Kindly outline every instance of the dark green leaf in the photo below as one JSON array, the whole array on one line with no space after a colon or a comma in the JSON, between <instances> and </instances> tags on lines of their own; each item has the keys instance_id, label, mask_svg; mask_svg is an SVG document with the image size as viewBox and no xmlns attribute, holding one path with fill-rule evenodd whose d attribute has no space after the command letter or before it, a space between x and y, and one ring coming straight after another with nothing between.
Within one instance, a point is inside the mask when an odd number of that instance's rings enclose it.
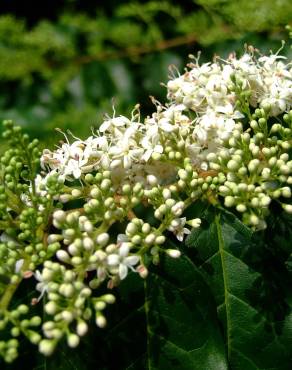
<instances>
[{"instance_id":1,"label":"dark green leaf","mask_svg":"<svg viewBox=\"0 0 292 370\"><path fill-rule=\"evenodd\" d=\"M255 244L255 239L251 232L232 215L227 213L217 213L210 208L203 217L202 228L194 231L187 242L190 248L190 253L213 292L217 305L218 316L223 324L225 333L225 343L229 361L232 369L246 370L261 369L289 369L291 365L292 347L292 335L291 317L288 310L278 319L272 316L273 308L265 305L267 298L273 291L271 287L272 282L266 282L263 275L253 268L253 258L262 248L261 243ZM275 306L287 306L287 302L274 301Z\"/></svg>"}]
</instances>

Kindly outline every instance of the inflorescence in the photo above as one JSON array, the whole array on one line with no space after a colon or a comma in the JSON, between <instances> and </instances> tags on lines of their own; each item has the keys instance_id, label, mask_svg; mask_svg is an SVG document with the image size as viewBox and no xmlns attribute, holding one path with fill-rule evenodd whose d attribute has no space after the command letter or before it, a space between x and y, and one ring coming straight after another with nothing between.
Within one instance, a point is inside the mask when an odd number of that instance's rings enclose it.
<instances>
[{"instance_id":1,"label":"inflorescence","mask_svg":"<svg viewBox=\"0 0 292 370\"><path fill-rule=\"evenodd\" d=\"M255 50L251 50L238 59L233 54L226 61L215 59L213 63L199 64L199 59L193 57L184 74L175 76L167 83L168 103L164 106L154 99L155 113L141 120L139 106L135 106L130 119L122 116L107 117L98 130L85 140L74 138L71 143L64 133L66 141L53 151L45 149L40 157L37 139L30 143L28 137L10 122L6 120L4 136L11 146L1 158L0 183L0 258L0 329L5 333L0 343L0 355L9 363L17 357L18 339L21 334L38 346L41 353L48 355L53 352L59 340L65 337L70 347L76 347L87 331L89 322L93 317L97 326L103 328L106 324L104 309L115 301L113 290L100 296L97 289L102 286L112 290L131 270L146 279L150 263L158 264L162 254L175 258L180 256L179 249L169 248L168 239L173 235L180 243L191 230L200 226L200 219L187 219L183 212L198 199L234 210L244 223L255 229L263 229L272 202L277 202L287 213L292 213L291 197L292 171L291 149L292 111L292 67L279 55L257 56ZM36 280L35 295L31 303L10 308L14 293L26 280ZM44 321L32 311L46 295ZM137 216L139 207L143 207L145 217ZM38 172L39 163L43 170Z\"/></svg>"}]
</instances>

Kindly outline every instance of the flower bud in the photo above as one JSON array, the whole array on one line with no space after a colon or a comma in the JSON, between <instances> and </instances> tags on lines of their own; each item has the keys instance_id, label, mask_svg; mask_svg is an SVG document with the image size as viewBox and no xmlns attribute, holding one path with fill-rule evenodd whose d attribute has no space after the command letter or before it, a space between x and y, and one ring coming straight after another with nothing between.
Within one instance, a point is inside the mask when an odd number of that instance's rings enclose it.
<instances>
[{"instance_id":1,"label":"flower bud","mask_svg":"<svg viewBox=\"0 0 292 370\"><path fill-rule=\"evenodd\" d=\"M55 315L55 314L57 311L58 307L56 303L52 301L49 301L45 306L45 312L50 315Z\"/></svg>"},{"instance_id":2,"label":"flower bud","mask_svg":"<svg viewBox=\"0 0 292 370\"><path fill-rule=\"evenodd\" d=\"M197 218L187 221L187 224L194 228L196 228L200 227L201 223L201 219L200 218Z\"/></svg>"},{"instance_id":3,"label":"flower bud","mask_svg":"<svg viewBox=\"0 0 292 370\"><path fill-rule=\"evenodd\" d=\"M50 234L47 239L48 244L51 244L62 240L63 238L63 236L59 234Z\"/></svg>"},{"instance_id":4,"label":"flower bud","mask_svg":"<svg viewBox=\"0 0 292 370\"><path fill-rule=\"evenodd\" d=\"M168 249L164 252L168 253L166 254L172 258L179 258L181 256L181 252L178 250L172 249Z\"/></svg>"},{"instance_id":5,"label":"flower bud","mask_svg":"<svg viewBox=\"0 0 292 370\"><path fill-rule=\"evenodd\" d=\"M126 234L130 236L135 234L136 233L138 229L136 225L133 223L131 222L127 225L126 230Z\"/></svg>"},{"instance_id":6,"label":"flower bud","mask_svg":"<svg viewBox=\"0 0 292 370\"><path fill-rule=\"evenodd\" d=\"M228 161L227 166L227 168L231 171L237 171L240 166L240 165L241 164L236 161L232 159L233 160Z\"/></svg>"},{"instance_id":7,"label":"flower bud","mask_svg":"<svg viewBox=\"0 0 292 370\"><path fill-rule=\"evenodd\" d=\"M69 263L71 259L70 258L69 254L64 250L59 250L56 252L56 256L61 262L68 263Z\"/></svg>"},{"instance_id":8,"label":"flower bud","mask_svg":"<svg viewBox=\"0 0 292 370\"><path fill-rule=\"evenodd\" d=\"M287 213L292 214L292 205L290 204L282 204L282 207Z\"/></svg>"},{"instance_id":9,"label":"flower bud","mask_svg":"<svg viewBox=\"0 0 292 370\"><path fill-rule=\"evenodd\" d=\"M94 245L94 243L92 239L88 237L85 237L83 240L83 245L85 250L90 251L93 249Z\"/></svg>"},{"instance_id":10,"label":"flower bud","mask_svg":"<svg viewBox=\"0 0 292 370\"><path fill-rule=\"evenodd\" d=\"M268 196L263 196L262 198L261 196L260 203L262 207L266 207L270 204L271 200L272 199Z\"/></svg>"},{"instance_id":11,"label":"flower bud","mask_svg":"<svg viewBox=\"0 0 292 370\"><path fill-rule=\"evenodd\" d=\"M76 328L76 331L79 336L83 336L87 333L88 329L88 326L85 321L79 321Z\"/></svg>"},{"instance_id":12,"label":"flower bud","mask_svg":"<svg viewBox=\"0 0 292 370\"><path fill-rule=\"evenodd\" d=\"M281 190L281 192L282 196L286 198L290 198L291 196L291 189L288 187L283 187Z\"/></svg>"},{"instance_id":13,"label":"flower bud","mask_svg":"<svg viewBox=\"0 0 292 370\"><path fill-rule=\"evenodd\" d=\"M248 165L248 169L250 172L251 173L255 172L257 169L259 165L260 161L258 159L254 159L250 161Z\"/></svg>"},{"instance_id":14,"label":"flower bud","mask_svg":"<svg viewBox=\"0 0 292 370\"><path fill-rule=\"evenodd\" d=\"M224 204L226 207L230 207L234 206L235 202L235 198L231 196L226 196L224 200Z\"/></svg>"},{"instance_id":15,"label":"flower bud","mask_svg":"<svg viewBox=\"0 0 292 370\"><path fill-rule=\"evenodd\" d=\"M148 234L144 241L145 241L146 244L149 245L153 244L156 238L155 234L151 233L152 234Z\"/></svg>"},{"instance_id":16,"label":"flower bud","mask_svg":"<svg viewBox=\"0 0 292 370\"><path fill-rule=\"evenodd\" d=\"M96 321L95 319L96 324L99 328L103 328L105 327L107 323L105 317L103 315L99 314L96 315Z\"/></svg>"},{"instance_id":17,"label":"flower bud","mask_svg":"<svg viewBox=\"0 0 292 370\"><path fill-rule=\"evenodd\" d=\"M260 221L258 217L256 215L252 214L251 216L250 214L249 220L250 224L254 226L257 226L258 225Z\"/></svg>"},{"instance_id":18,"label":"flower bud","mask_svg":"<svg viewBox=\"0 0 292 370\"><path fill-rule=\"evenodd\" d=\"M68 194L61 194L59 197L60 202L62 203L66 203L72 199L72 196Z\"/></svg>"},{"instance_id":19,"label":"flower bud","mask_svg":"<svg viewBox=\"0 0 292 370\"><path fill-rule=\"evenodd\" d=\"M104 246L107 244L108 244L109 240L109 234L107 233L101 233L103 234L99 234L96 239L97 243L103 247Z\"/></svg>"},{"instance_id":20,"label":"flower bud","mask_svg":"<svg viewBox=\"0 0 292 370\"><path fill-rule=\"evenodd\" d=\"M236 209L237 211L242 213L246 211L247 208L246 207L244 204L238 204L236 207Z\"/></svg>"},{"instance_id":21,"label":"flower bud","mask_svg":"<svg viewBox=\"0 0 292 370\"><path fill-rule=\"evenodd\" d=\"M60 223L63 223L65 221L66 217L66 213L62 210L58 210L53 213L53 218Z\"/></svg>"},{"instance_id":22,"label":"flower bud","mask_svg":"<svg viewBox=\"0 0 292 370\"><path fill-rule=\"evenodd\" d=\"M48 356L52 354L55 348L55 346L56 342L52 340L46 339L44 339L40 341L39 346L39 352L46 356Z\"/></svg>"},{"instance_id":23,"label":"flower bud","mask_svg":"<svg viewBox=\"0 0 292 370\"><path fill-rule=\"evenodd\" d=\"M147 234L149 234L150 230L151 232L151 227L149 223L144 223L141 230L142 230L142 233Z\"/></svg>"},{"instance_id":24,"label":"flower bud","mask_svg":"<svg viewBox=\"0 0 292 370\"><path fill-rule=\"evenodd\" d=\"M166 200L171 198L171 191L169 189L165 188L164 190L163 188L162 194L164 199Z\"/></svg>"},{"instance_id":25,"label":"flower bud","mask_svg":"<svg viewBox=\"0 0 292 370\"><path fill-rule=\"evenodd\" d=\"M80 341L79 336L75 334L71 333L67 336L67 343L70 348L76 348L78 345Z\"/></svg>"},{"instance_id":26,"label":"flower bud","mask_svg":"<svg viewBox=\"0 0 292 370\"><path fill-rule=\"evenodd\" d=\"M158 180L156 176L152 175L148 175L147 177L147 181L149 185L154 186L158 184Z\"/></svg>"},{"instance_id":27,"label":"flower bud","mask_svg":"<svg viewBox=\"0 0 292 370\"><path fill-rule=\"evenodd\" d=\"M68 283L65 283L61 284L61 285L59 289L59 293L63 295L63 296L67 298L71 298L74 294L74 288L72 284Z\"/></svg>"},{"instance_id":28,"label":"flower bud","mask_svg":"<svg viewBox=\"0 0 292 370\"><path fill-rule=\"evenodd\" d=\"M264 168L263 168L262 172L261 176L262 174L263 179L267 180L270 176L271 170L271 169L266 167Z\"/></svg>"},{"instance_id":29,"label":"flower bud","mask_svg":"<svg viewBox=\"0 0 292 370\"><path fill-rule=\"evenodd\" d=\"M155 240L155 244L156 244L160 245L164 243L166 239L164 235L160 235L158 236L157 236Z\"/></svg>"},{"instance_id":30,"label":"flower bud","mask_svg":"<svg viewBox=\"0 0 292 370\"><path fill-rule=\"evenodd\" d=\"M148 275L148 269L143 265L139 265L136 269L136 270L140 276L141 278L145 279Z\"/></svg>"},{"instance_id":31,"label":"flower bud","mask_svg":"<svg viewBox=\"0 0 292 370\"><path fill-rule=\"evenodd\" d=\"M62 319L68 323L71 323L73 321L74 317L72 313L73 312L67 311L69 310L66 310L62 311L61 315Z\"/></svg>"},{"instance_id":32,"label":"flower bud","mask_svg":"<svg viewBox=\"0 0 292 370\"><path fill-rule=\"evenodd\" d=\"M114 295L110 294L106 294L101 297L107 304L111 304L115 303L116 299Z\"/></svg>"},{"instance_id":33,"label":"flower bud","mask_svg":"<svg viewBox=\"0 0 292 370\"><path fill-rule=\"evenodd\" d=\"M142 239L141 240L141 236L136 234L137 235L135 235L131 238L131 242L136 245L139 245L140 244Z\"/></svg>"},{"instance_id":34,"label":"flower bud","mask_svg":"<svg viewBox=\"0 0 292 370\"><path fill-rule=\"evenodd\" d=\"M74 189L71 191L71 195L75 198L77 198L81 196L82 195L82 191L78 189Z\"/></svg>"}]
</instances>

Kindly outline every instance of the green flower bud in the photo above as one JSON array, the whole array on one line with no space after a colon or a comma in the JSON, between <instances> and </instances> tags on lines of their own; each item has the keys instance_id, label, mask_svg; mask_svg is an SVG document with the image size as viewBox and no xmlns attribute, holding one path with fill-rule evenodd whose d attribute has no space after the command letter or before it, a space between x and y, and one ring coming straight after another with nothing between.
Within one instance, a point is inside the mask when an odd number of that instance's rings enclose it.
<instances>
[{"instance_id":1,"label":"green flower bud","mask_svg":"<svg viewBox=\"0 0 292 370\"><path fill-rule=\"evenodd\" d=\"M141 243L142 239L140 235L135 235L131 238L131 242L136 245L139 245Z\"/></svg>"},{"instance_id":2,"label":"green flower bud","mask_svg":"<svg viewBox=\"0 0 292 370\"><path fill-rule=\"evenodd\" d=\"M142 227L142 233L147 234L149 234L150 230L151 232L151 227L149 223L144 223Z\"/></svg>"},{"instance_id":3,"label":"green flower bud","mask_svg":"<svg viewBox=\"0 0 292 370\"><path fill-rule=\"evenodd\" d=\"M151 233L152 234L148 234L145 239L144 242L148 245L152 245L155 241L156 237L155 234Z\"/></svg>"},{"instance_id":4,"label":"green flower bud","mask_svg":"<svg viewBox=\"0 0 292 370\"><path fill-rule=\"evenodd\" d=\"M155 244L162 245L160 244L164 244L166 239L165 236L161 235L159 236L157 236L155 240Z\"/></svg>"},{"instance_id":5,"label":"green flower bud","mask_svg":"<svg viewBox=\"0 0 292 370\"><path fill-rule=\"evenodd\" d=\"M250 215L249 219L249 223L254 226L257 226L258 225L260 221L258 217L254 214Z\"/></svg>"},{"instance_id":6,"label":"green flower bud","mask_svg":"<svg viewBox=\"0 0 292 370\"><path fill-rule=\"evenodd\" d=\"M232 159L233 160L228 161L227 166L227 168L231 171L237 171L239 169L240 165L241 164L236 161Z\"/></svg>"},{"instance_id":7,"label":"green flower bud","mask_svg":"<svg viewBox=\"0 0 292 370\"><path fill-rule=\"evenodd\" d=\"M291 196L291 189L288 187L283 187L281 190L281 192L282 196L286 198L290 198Z\"/></svg>"},{"instance_id":8,"label":"green flower bud","mask_svg":"<svg viewBox=\"0 0 292 370\"><path fill-rule=\"evenodd\" d=\"M166 252L166 254L172 258L179 258L181 256L181 252L178 250L172 249L168 249L164 252Z\"/></svg>"},{"instance_id":9,"label":"green flower bud","mask_svg":"<svg viewBox=\"0 0 292 370\"><path fill-rule=\"evenodd\" d=\"M230 207L234 206L235 202L235 198L231 196L226 196L224 200L224 203L226 207Z\"/></svg>"},{"instance_id":10,"label":"green flower bud","mask_svg":"<svg viewBox=\"0 0 292 370\"><path fill-rule=\"evenodd\" d=\"M99 313L96 316L96 321L95 319L96 324L99 328L103 328L105 327L107 323L105 317Z\"/></svg>"},{"instance_id":11,"label":"green flower bud","mask_svg":"<svg viewBox=\"0 0 292 370\"><path fill-rule=\"evenodd\" d=\"M82 196L82 191L78 189L74 189L71 191L71 195L75 198L79 198L78 197Z\"/></svg>"},{"instance_id":12,"label":"green flower bud","mask_svg":"<svg viewBox=\"0 0 292 370\"><path fill-rule=\"evenodd\" d=\"M106 294L101 297L107 304L113 304L116 300L115 296L111 294Z\"/></svg>"},{"instance_id":13,"label":"green flower bud","mask_svg":"<svg viewBox=\"0 0 292 370\"><path fill-rule=\"evenodd\" d=\"M261 162L257 159L254 159L250 161L248 165L248 169L250 173L252 173L256 171L257 170L260 163Z\"/></svg>"},{"instance_id":14,"label":"green flower bud","mask_svg":"<svg viewBox=\"0 0 292 370\"><path fill-rule=\"evenodd\" d=\"M107 233L103 233L98 235L96 240L98 244L102 246L103 247L108 244L109 240L109 234Z\"/></svg>"},{"instance_id":15,"label":"green flower bud","mask_svg":"<svg viewBox=\"0 0 292 370\"><path fill-rule=\"evenodd\" d=\"M261 196L260 203L262 207L266 207L270 204L271 200L272 199L268 196L263 196L262 198Z\"/></svg>"},{"instance_id":16,"label":"green flower bud","mask_svg":"<svg viewBox=\"0 0 292 370\"><path fill-rule=\"evenodd\" d=\"M80 340L78 335L71 333L67 336L67 343L70 348L76 348L79 344Z\"/></svg>"},{"instance_id":17,"label":"green flower bud","mask_svg":"<svg viewBox=\"0 0 292 370\"><path fill-rule=\"evenodd\" d=\"M45 306L44 308L46 313L50 315L55 315L58 309L58 308L57 304L53 301L49 301Z\"/></svg>"},{"instance_id":18,"label":"green flower bud","mask_svg":"<svg viewBox=\"0 0 292 370\"><path fill-rule=\"evenodd\" d=\"M238 204L236 207L236 209L237 211L242 213L246 211L247 208L246 207L244 204Z\"/></svg>"},{"instance_id":19,"label":"green flower bud","mask_svg":"<svg viewBox=\"0 0 292 370\"><path fill-rule=\"evenodd\" d=\"M76 331L79 336L83 336L87 333L88 329L88 325L83 321L79 321L76 328Z\"/></svg>"},{"instance_id":20,"label":"green flower bud","mask_svg":"<svg viewBox=\"0 0 292 370\"><path fill-rule=\"evenodd\" d=\"M54 340L44 339L40 341L39 346L39 352L46 356L48 356L52 354L55 348L56 342Z\"/></svg>"},{"instance_id":21,"label":"green flower bud","mask_svg":"<svg viewBox=\"0 0 292 370\"><path fill-rule=\"evenodd\" d=\"M292 214L292 205L290 204L282 204L282 207L287 213Z\"/></svg>"}]
</instances>

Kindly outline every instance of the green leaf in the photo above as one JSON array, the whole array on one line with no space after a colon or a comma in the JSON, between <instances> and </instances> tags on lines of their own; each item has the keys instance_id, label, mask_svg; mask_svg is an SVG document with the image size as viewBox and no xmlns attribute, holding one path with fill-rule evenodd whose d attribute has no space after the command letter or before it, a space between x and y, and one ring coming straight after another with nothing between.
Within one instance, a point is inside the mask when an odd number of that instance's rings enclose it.
<instances>
[{"instance_id":1,"label":"green leaf","mask_svg":"<svg viewBox=\"0 0 292 370\"><path fill-rule=\"evenodd\" d=\"M211 208L203 216L202 228L193 231L186 243L190 247L189 251L212 291L217 304L218 315L224 327L225 337L225 344L231 369L247 370L264 369L290 369L291 361L292 336L291 317L288 310L282 310L282 314L278 318L273 315L273 307L269 307L265 304L273 291L272 286L275 282L266 280L263 274L253 268L258 253L262 253L262 243L255 243L256 237L232 215L226 212L220 214ZM283 302L276 301L272 303L281 310L280 306L288 307L283 296Z\"/></svg>"},{"instance_id":2,"label":"green leaf","mask_svg":"<svg viewBox=\"0 0 292 370\"><path fill-rule=\"evenodd\" d=\"M179 259L173 260L169 258L165 261L163 268L159 267L145 282L145 292L146 298L145 307L147 319L147 330L148 342L147 363L149 369L178 369L182 370L201 369L219 370L228 369L221 335L215 313L214 306L209 290L191 260L185 257ZM128 369L138 369L138 366L132 366Z\"/></svg>"},{"instance_id":3,"label":"green leaf","mask_svg":"<svg viewBox=\"0 0 292 370\"><path fill-rule=\"evenodd\" d=\"M93 369L116 370L120 369L137 370L147 369L156 370L170 369L187 370L199 369L218 370L227 370L227 365L223 339L216 315L215 304L208 288L197 269L189 258L183 256L178 259L165 258L161 265L151 271L148 277L144 282L137 274L131 274L118 290L118 301L107 313L109 327L104 330L97 329L92 322L89 335L82 340L80 347L74 350L67 349L65 344L58 346L57 353L47 360L43 368L41 360L37 369L53 370L57 368L64 370L78 370Z\"/></svg>"}]
</instances>

